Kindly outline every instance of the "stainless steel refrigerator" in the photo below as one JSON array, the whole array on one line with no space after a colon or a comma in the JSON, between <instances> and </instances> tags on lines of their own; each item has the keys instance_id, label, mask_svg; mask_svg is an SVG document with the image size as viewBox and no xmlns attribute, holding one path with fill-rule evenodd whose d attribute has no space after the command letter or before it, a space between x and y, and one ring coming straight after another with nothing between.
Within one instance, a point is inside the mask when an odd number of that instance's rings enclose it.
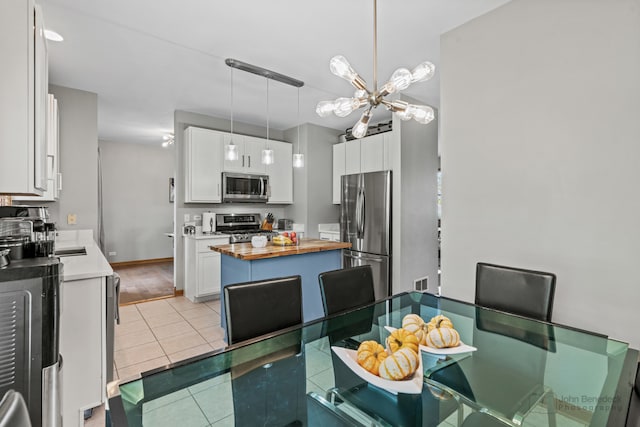
<instances>
[{"instance_id":1,"label":"stainless steel refrigerator","mask_svg":"<svg viewBox=\"0 0 640 427\"><path fill-rule=\"evenodd\" d=\"M340 222L341 240L352 244L351 250L343 249L343 267L348 268L363 265L368 265L372 267L376 299L382 299L392 294L391 278L391 223L392 175L391 171L382 171L348 175L342 176L341 211Z\"/></svg>"}]
</instances>

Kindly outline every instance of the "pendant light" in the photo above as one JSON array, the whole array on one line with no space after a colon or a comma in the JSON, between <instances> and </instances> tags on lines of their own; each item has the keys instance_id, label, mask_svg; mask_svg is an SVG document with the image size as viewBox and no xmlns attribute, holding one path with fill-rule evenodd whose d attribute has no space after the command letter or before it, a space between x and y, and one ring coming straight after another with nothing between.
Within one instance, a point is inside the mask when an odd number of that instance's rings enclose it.
<instances>
[{"instance_id":1,"label":"pendant light","mask_svg":"<svg viewBox=\"0 0 640 427\"><path fill-rule=\"evenodd\" d=\"M274 163L274 153L272 149L270 149L269 138L269 80L267 77L266 82L266 89L267 111L267 124L265 149L262 150L262 164L269 165Z\"/></svg>"},{"instance_id":2,"label":"pendant light","mask_svg":"<svg viewBox=\"0 0 640 427\"><path fill-rule=\"evenodd\" d=\"M373 50L373 89L369 90L364 80L351 66L344 56L334 56L330 61L330 71L335 75L348 81L356 90L352 98L343 97L330 101L322 101L317 104L316 113L323 118L332 113L339 117L345 117L355 110L366 106L366 108L360 119L352 128L352 134L356 139L366 136L373 109L380 105L395 113L402 120L408 120L413 119L422 124L426 124L434 119L434 111L431 107L424 105L415 105L399 100L388 100L384 97L408 88L411 84L428 80L434 76L435 66L430 62L426 61L418 65L411 71L403 67L396 70L391 76L388 82L378 89L377 74L377 0L373 0L373 33L374 37Z\"/></svg>"},{"instance_id":3,"label":"pendant light","mask_svg":"<svg viewBox=\"0 0 640 427\"><path fill-rule=\"evenodd\" d=\"M297 152L293 154L293 159L292 163L294 168L300 168L304 167L304 154L300 154L300 90L298 87L297 100L297 139L297 143L298 147Z\"/></svg>"},{"instance_id":4,"label":"pendant light","mask_svg":"<svg viewBox=\"0 0 640 427\"><path fill-rule=\"evenodd\" d=\"M230 139L229 144L225 146L225 160L234 161L238 160L239 155L237 147L234 142L233 137L233 112L234 108L233 77L233 68L231 68L231 107L230 112L231 110L230 117Z\"/></svg>"}]
</instances>

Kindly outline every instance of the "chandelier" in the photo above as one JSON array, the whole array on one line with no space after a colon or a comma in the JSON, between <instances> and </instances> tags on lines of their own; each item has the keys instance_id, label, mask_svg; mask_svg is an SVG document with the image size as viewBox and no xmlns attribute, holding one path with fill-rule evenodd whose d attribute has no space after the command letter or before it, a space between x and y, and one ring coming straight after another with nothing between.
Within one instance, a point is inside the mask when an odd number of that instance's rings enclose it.
<instances>
[{"instance_id":1,"label":"chandelier","mask_svg":"<svg viewBox=\"0 0 640 427\"><path fill-rule=\"evenodd\" d=\"M413 119L425 125L434 119L434 112L431 107L424 105L415 105L399 100L390 100L385 97L408 88L411 84L428 80L432 78L436 69L433 63L426 61L418 65L412 70L402 67L394 71L388 82L378 89L377 84L377 0L373 0L373 30L374 34L373 55L373 90L368 89L365 81L351 66L345 57L339 55L333 57L330 61L330 69L333 74L350 82L357 89L352 97L341 97L331 101L322 101L317 104L316 111L319 116L326 117L333 113L339 117L345 117L360 108L365 108L359 120L352 128L352 134L356 139L366 136L369 123L374 109L381 105L394 113L402 120L408 120Z\"/></svg>"}]
</instances>

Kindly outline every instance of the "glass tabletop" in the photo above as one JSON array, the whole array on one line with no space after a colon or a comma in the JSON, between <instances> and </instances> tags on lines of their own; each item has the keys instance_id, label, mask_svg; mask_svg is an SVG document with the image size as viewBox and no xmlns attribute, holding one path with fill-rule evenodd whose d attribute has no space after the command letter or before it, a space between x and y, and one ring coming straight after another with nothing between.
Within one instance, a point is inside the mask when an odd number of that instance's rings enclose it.
<instances>
[{"instance_id":1,"label":"glass tabletop","mask_svg":"<svg viewBox=\"0 0 640 427\"><path fill-rule=\"evenodd\" d=\"M624 343L584 331L523 318L428 294L406 293L358 310L328 318L230 347L223 352L208 354L144 374L136 380L110 384L108 421L117 426L149 426L356 425L430 426L458 424L472 412L484 412L512 425L549 425L552 419L560 425L623 426L638 354ZM475 351L444 355L421 351L421 362L416 391L395 391L396 384L375 385L353 369L339 354L354 354L359 342L370 339L382 343L389 334L387 326L399 328L405 314L418 314L426 321L440 313L450 317L464 344L474 347ZM333 351L334 346L346 350Z\"/></svg>"}]
</instances>

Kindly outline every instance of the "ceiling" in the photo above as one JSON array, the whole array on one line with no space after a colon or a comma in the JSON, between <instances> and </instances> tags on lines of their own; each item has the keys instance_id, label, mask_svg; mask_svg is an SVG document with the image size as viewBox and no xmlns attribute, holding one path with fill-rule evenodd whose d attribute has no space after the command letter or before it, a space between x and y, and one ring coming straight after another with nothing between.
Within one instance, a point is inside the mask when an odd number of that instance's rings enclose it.
<instances>
[{"instance_id":1,"label":"ceiling","mask_svg":"<svg viewBox=\"0 0 640 427\"><path fill-rule=\"evenodd\" d=\"M226 58L233 58L287 75L306 82L300 90L300 111L298 120L298 89L275 81L269 81L269 106L267 110L267 84L265 78L237 70L233 72L233 120L266 127L268 115L270 128L285 130L302 123L310 123L342 130L352 126L359 116L356 112L346 118L319 118L314 111L318 101L352 95L353 89L348 83L330 73L328 63L332 55L343 54L372 88L373 74L373 0L328 0L309 2L296 0L242 1L199 0L42 0L46 27L58 32L66 39L63 43L49 42L50 83L98 93L98 132L101 140L161 145L163 133L173 132L173 112L178 109L225 118L231 117L231 69L223 63ZM395 69L402 66L410 69L427 59L439 66L439 35L509 1L503 0L379 0L378 5L378 85L383 84ZM440 104L438 69L432 80L414 85L403 92L436 108ZM385 120L391 116L379 108L371 122Z\"/></svg>"}]
</instances>

